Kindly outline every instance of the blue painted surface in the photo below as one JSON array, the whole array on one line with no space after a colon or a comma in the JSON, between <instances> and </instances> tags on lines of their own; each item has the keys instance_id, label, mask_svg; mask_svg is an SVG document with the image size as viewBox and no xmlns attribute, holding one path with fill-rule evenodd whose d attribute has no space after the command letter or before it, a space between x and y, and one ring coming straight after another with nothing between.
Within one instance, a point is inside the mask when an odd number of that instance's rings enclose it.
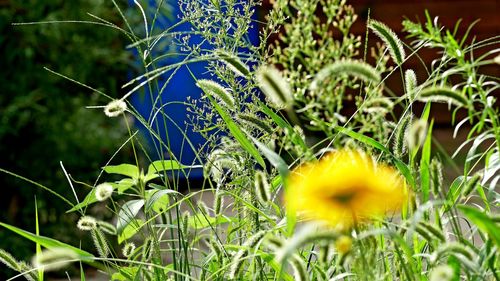
<instances>
[{"instance_id":1,"label":"blue painted surface","mask_svg":"<svg viewBox=\"0 0 500 281\"><path fill-rule=\"evenodd\" d=\"M172 119L164 121L162 114L158 114L158 116L153 123L153 128L157 128L164 142L168 142L172 152L180 162L187 165L200 164L195 157L199 152L205 141L200 135L192 131L191 127L186 126L186 106L175 102L185 102L188 96L194 99L200 98L202 91L195 85L195 81L190 72L198 79L213 79L206 71L207 63L200 62L189 64L189 69L185 66L181 67L173 76L166 87L161 96L161 101L156 101L155 108L165 105L162 111ZM138 112L147 120L151 115L153 104L158 96L158 89L154 89L150 92L147 86L140 91L132 95L130 100ZM172 8L172 18L159 17L155 25L163 30L170 26L178 20L180 12L176 1L166 1ZM140 130L149 142L150 157L168 159L168 154L164 153L163 157L160 156L154 146L159 147L159 142L154 140L145 129L142 125L138 125ZM157 66L167 65L181 61L183 57L170 57L159 62ZM156 80L159 88L163 87L172 72L168 72ZM254 44L258 44L258 30L256 25L249 35L250 40ZM189 178L198 178L202 177L203 169L194 169L190 171ZM187 31L191 30L191 26L187 23L175 29L175 31ZM161 50L155 50L152 54L153 58L166 52ZM198 36L191 36L191 42L199 42L202 38ZM138 11L133 1L129 0L129 5ZM186 141L186 136L196 149L191 148ZM150 6L154 7L157 1L153 0L149 0ZM201 48L212 48L208 44ZM136 63L141 63L139 57ZM149 9L149 12L153 11L156 9Z\"/></svg>"}]
</instances>

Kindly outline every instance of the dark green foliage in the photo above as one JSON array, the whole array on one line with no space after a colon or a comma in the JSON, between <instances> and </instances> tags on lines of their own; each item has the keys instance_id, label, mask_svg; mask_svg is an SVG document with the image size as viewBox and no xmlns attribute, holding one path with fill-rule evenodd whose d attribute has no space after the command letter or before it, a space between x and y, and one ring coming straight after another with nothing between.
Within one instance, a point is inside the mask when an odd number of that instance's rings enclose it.
<instances>
[{"instance_id":1,"label":"dark green foliage","mask_svg":"<svg viewBox=\"0 0 500 281\"><path fill-rule=\"evenodd\" d=\"M86 182L93 183L99 170L125 139L125 129L117 122L106 117L100 109L85 109L86 105L105 105L109 100L87 89L48 72L43 67L51 69L97 89L113 97L118 97L120 85L126 81L128 54L125 50L126 38L118 31L107 27L78 23L61 23L15 26L11 23L65 20L96 20L90 17L87 12L119 25L122 21L111 1L91 0L81 0L11 1L7 0L0 3L0 167L35 180L59 193L74 202L74 196L59 166L59 161L63 162L69 173ZM74 238L76 216L62 215L69 207L49 193L39 191L25 183L5 174L0 174L0 185L2 189L0 220L33 231L35 224L33 191L36 190L42 234L66 241ZM31 258L35 245L0 231L0 248L15 250L16 258L26 260ZM88 191L80 186L76 186L77 191ZM4 279L2 275L3 267L0 271L0 279Z\"/></svg>"}]
</instances>

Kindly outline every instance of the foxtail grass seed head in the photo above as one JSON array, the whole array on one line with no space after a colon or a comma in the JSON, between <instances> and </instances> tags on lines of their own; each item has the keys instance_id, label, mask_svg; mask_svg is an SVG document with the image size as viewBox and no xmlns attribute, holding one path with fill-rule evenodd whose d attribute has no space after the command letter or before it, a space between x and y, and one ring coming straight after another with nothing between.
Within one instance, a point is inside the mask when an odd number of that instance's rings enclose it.
<instances>
[{"instance_id":1,"label":"foxtail grass seed head","mask_svg":"<svg viewBox=\"0 0 500 281\"><path fill-rule=\"evenodd\" d=\"M105 258L110 254L110 250L109 245L106 239L104 234L100 229L96 228L97 229L92 230L91 235L92 239L100 257Z\"/></svg>"},{"instance_id":2,"label":"foxtail grass seed head","mask_svg":"<svg viewBox=\"0 0 500 281\"><path fill-rule=\"evenodd\" d=\"M214 81L205 79L201 79L196 82L196 85L200 88L208 95L214 97L218 101L222 103L222 104L230 109L235 109L235 100L232 94L226 88Z\"/></svg>"},{"instance_id":3,"label":"foxtail grass seed head","mask_svg":"<svg viewBox=\"0 0 500 281\"><path fill-rule=\"evenodd\" d=\"M405 71L405 88L406 94L412 101L415 97L415 95L417 84L417 80L416 75L414 71L410 69L409 69Z\"/></svg>"},{"instance_id":4,"label":"foxtail grass seed head","mask_svg":"<svg viewBox=\"0 0 500 281\"><path fill-rule=\"evenodd\" d=\"M97 223L96 219L90 216L82 216L77 223L77 228L84 231L91 231L97 228Z\"/></svg>"},{"instance_id":5,"label":"foxtail grass seed head","mask_svg":"<svg viewBox=\"0 0 500 281\"><path fill-rule=\"evenodd\" d=\"M206 204L205 202L200 200L200 201L197 202L197 206L200 213L207 215L210 215L210 210Z\"/></svg>"},{"instance_id":6,"label":"foxtail grass seed head","mask_svg":"<svg viewBox=\"0 0 500 281\"><path fill-rule=\"evenodd\" d=\"M440 192L443 185L443 176L442 172L443 168L441 163L437 158L433 158L430 165L431 181L431 190L434 196L437 197L440 195Z\"/></svg>"},{"instance_id":7,"label":"foxtail grass seed head","mask_svg":"<svg viewBox=\"0 0 500 281\"><path fill-rule=\"evenodd\" d=\"M66 248L53 248L51 249L45 250L40 253L33 258L32 263L35 268L42 268L46 271L52 271L60 269L65 267L79 258L78 254L71 250Z\"/></svg>"},{"instance_id":8,"label":"foxtail grass seed head","mask_svg":"<svg viewBox=\"0 0 500 281\"><path fill-rule=\"evenodd\" d=\"M97 227L102 231L106 233L111 235L115 235L117 234L117 230L115 226L114 225L104 221L99 221L101 220L97 221Z\"/></svg>"},{"instance_id":9,"label":"foxtail grass seed head","mask_svg":"<svg viewBox=\"0 0 500 281\"><path fill-rule=\"evenodd\" d=\"M390 112L392 111L394 104L389 98L385 97L381 97L379 98L373 98L365 102L365 103L362 110L367 113L379 115L385 115Z\"/></svg>"},{"instance_id":10,"label":"foxtail grass seed head","mask_svg":"<svg viewBox=\"0 0 500 281\"><path fill-rule=\"evenodd\" d=\"M266 175L265 172L261 171L257 171L255 174L254 178L254 182L255 190L257 197L261 204L265 204L270 200L271 196L271 187L268 180Z\"/></svg>"},{"instance_id":11,"label":"foxtail grass seed head","mask_svg":"<svg viewBox=\"0 0 500 281\"><path fill-rule=\"evenodd\" d=\"M299 281L306 281L310 280L306 265L305 265L303 260L300 256L296 255L295 254L291 260L290 259L290 264L293 270L294 274L294 280Z\"/></svg>"},{"instance_id":12,"label":"foxtail grass seed head","mask_svg":"<svg viewBox=\"0 0 500 281\"><path fill-rule=\"evenodd\" d=\"M127 243L123 246L122 251L123 256L129 258L133 255L136 248L135 244L131 242Z\"/></svg>"},{"instance_id":13,"label":"foxtail grass seed head","mask_svg":"<svg viewBox=\"0 0 500 281\"><path fill-rule=\"evenodd\" d=\"M440 245L438 249L431 255L430 262L434 263L440 260L446 254L454 254L455 256L459 255L465 258L468 262L473 262L475 254L464 245L461 244L457 242L453 242L449 243Z\"/></svg>"},{"instance_id":14,"label":"foxtail grass seed head","mask_svg":"<svg viewBox=\"0 0 500 281\"><path fill-rule=\"evenodd\" d=\"M408 135L408 131L409 125L412 119L412 115L407 113L399 123L396 128L394 139L393 150L395 156L399 158L401 158L406 154L407 150L407 145L406 140Z\"/></svg>"},{"instance_id":15,"label":"foxtail grass seed head","mask_svg":"<svg viewBox=\"0 0 500 281\"><path fill-rule=\"evenodd\" d=\"M462 191L462 196L465 197L469 196L476 188L482 178L482 175L479 173L477 173L468 179Z\"/></svg>"},{"instance_id":16,"label":"foxtail grass seed head","mask_svg":"<svg viewBox=\"0 0 500 281\"><path fill-rule=\"evenodd\" d=\"M182 232L184 236L187 236L189 233L189 223L190 213L188 211L184 211L182 215Z\"/></svg>"},{"instance_id":17,"label":"foxtail grass seed head","mask_svg":"<svg viewBox=\"0 0 500 281\"><path fill-rule=\"evenodd\" d=\"M8 252L2 249L0 249L0 263L2 263L6 265L8 267L16 271L20 271L19 264L19 262Z\"/></svg>"},{"instance_id":18,"label":"foxtail grass seed head","mask_svg":"<svg viewBox=\"0 0 500 281\"><path fill-rule=\"evenodd\" d=\"M20 274L21 273L23 273L23 277L27 279L29 281L35 281L39 280L38 275L38 270L33 270L33 266L24 261L20 261L18 265Z\"/></svg>"},{"instance_id":19,"label":"foxtail grass seed head","mask_svg":"<svg viewBox=\"0 0 500 281\"><path fill-rule=\"evenodd\" d=\"M466 97L457 91L447 87L430 87L422 90L419 95L418 100L425 102L432 102L445 103L452 104L456 106L468 106L468 101Z\"/></svg>"},{"instance_id":20,"label":"foxtail grass seed head","mask_svg":"<svg viewBox=\"0 0 500 281\"><path fill-rule=\"evenodd\" d=\"M213 207L215 215L221 215L223 208L224 203L224 199L223 194L221 190L217 190L215 193L214 198L214 207Z\"/></svg>"},{"instance_id":21,"label":"foxtail grass seed head","mask_svg":"<svg viewBox=\"0 0 500 281\"><path fill-rule=\"evenodd\" d=\"M427 128L428 126L426 121L421 119L418 119L412 123L409 128L407 141L408 147L412 150L418 149L423 143L425 140L427 133Z\"/></svg>"},{"instance_id":22,"label":"foxtail grass seed head","mask_svg":"<svg viewBox=\"0 0 500 281\"><path fill-rule=\"evenodd\" d=\"M222 50L221 50L216 51L216 52L220 59L225 63L227 67L233 71L236 75L243 77L247 77L249 76L250 72L247 65L242 62L238 57L227 52Z\"/></svg>"},{"instance_id":23,"label":"foxtail grass seed head","mask_svg":"<svg viewBox=\"0 0 500 281\"><path fill-rule=\"evenodd\" d=\"M255 248L259 242L263 239L267 232L265 231L260 231L255 234L246 240L243 245L243 248L238 251L233 257L232 262L229 273L229 277L231 280L236 278L250 250Z\"/></svg>"},{"instance_id":24,"label":"foxtail grass seed head","mask_svg":"<svg viewBox=\"0 0 500 281\"><path fill-rule=\"evenodd\" d=\"M348 236L344 235L341 235L335 242L335 247L338 253L342 255L344 255L350 252L352 247L352 238Z\"/></svg>"},{"instance_id":25,"label":"foxtail grass seed head","mask_svg":"<svg viewBox=\"0 0 500 281\"><path fill-rule=\"evenodd\" d=\"M286 81L281 72L272 66L262 66L257 70L256 77L257 82L260 88L268 98L276 107L281 108L290 108L293 103L293 95L292 90L288 82Z\"/></svg>"},{"instance_id":26,"label":"foxtail grass seed head","mask_svg":"<svg viewBox=\"0 0 500 281\"><path fill-rule=\"evenodd\" d=\"M419 224L426 232L431 234L437 239L442 242L446 242L444 241L446 240L442 230L440 229L436 226L426 221L421 221Z\"/></svg>"},{"instance_id":27,"label":"foxtail grass seed head","mask_svg":"<svg viewBox=\"0 0 500 281\"><path fill-rule=\"evenodd\" d=\"M384 43L388 49L391 57L396 64L400 65L404 62L405 58L405 51L403 45L401 41L393 31L386 25L382 23L375 20L370 19L368 26Z\"/></svg>"},{"instance_id":28,"label":"foxtail grass seed head","mask_svg":"<svg viewBox=\"0 0 500 281\"><path fill-rule=\"evenodd\" d=\"M143 261L148 261L151 259L153 250L153 241L151 237L147 237L144 242L142 246L142 255Z\"/></svg>"},{"instance_id":29,"label":"foxtail grass seed head","mask_svg":"<svg viewBox=\"0 0 500 281\"><path fill-rule=\"evenodd\" d=\"M417 233L428 242L430 243L431 242L434 240L433 238L424 227L423 228L420 224L415 227L415 232Z\"/></svg>"},{"instance_id":30,"label":"foxtail grass seed head","mask_svg":"<svg viewBox=\"0 0 500 281\"><path fill-rule=\"evenodd\" d=\"M123 113L127 110L127 104L122 100L113 100L105 106L104 111L105 115L109 117L116 117Z\"/></svg>"},{"instance_id":31,"label":"foxtail grass seed head","mask_svg":"<svg viewBox=\"0 0 500 281\"><path fill-rule=\"evenodd\" d=\"M95 195L97 200L101 202L107 200L112 194L114 189L112 185L108 183L102 183L97 186L96 187Z\"/></svg>"},{"instance_id":32,"label":"foxtail grass seed head","mask_svg":"<svg viewBox=\"0 0 500 281\"><path fill-rule=\"evenodd\" d=\"M258 130L269 134L273 134L275 132L274 131L265 121L254 115L244 114L238 114L238 119L249 126Z\"/></svg>"},{"instance_id":33,"label":"foxtail grass seed head","mask_svg":"<svg viewBox=\"0 0 500 281\"><path fill-rule=\"evenodd\" d=\"M454 276L454 271L452 267L448 265L440 265L432 269L429 276L429 281L449 281L453 280Z\"/></svg>"},{"instance_id":34,"label":"foxtail grass seed head","mask_svg":"<svg viewBox=\"0 0 500 281\"><path fill-rule=\"evenodd\" d=\"M378 84L381 80L380 73L374 68L370 65L364 62L347 59L343 60L337 61L325 67L318 72L315 77L310 86L310 90L315 91L320 87L326 83L332 78L337 77L341 75L348 75L361 80L368 83Z\"/></svg>"}]
</instances>

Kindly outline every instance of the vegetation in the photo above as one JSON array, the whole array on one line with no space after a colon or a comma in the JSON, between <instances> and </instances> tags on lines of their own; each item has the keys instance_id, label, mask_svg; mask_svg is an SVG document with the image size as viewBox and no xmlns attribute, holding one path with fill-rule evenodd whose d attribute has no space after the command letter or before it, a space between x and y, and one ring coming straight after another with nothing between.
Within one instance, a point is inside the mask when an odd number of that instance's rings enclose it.
<instances>
[{"instance_id":1,"label":"vegetation","mask_svg":"<svg viewBox=\"0 0 500 281\"><path fill-rule=\"evenodd\" d=\"M499 265L498 185L500 165L500 142L499 109L494 96L499 84L498 78L479 73L480 66L498 64L498 48L477 57L474 52L499 43L497 37L481 41L468 40L469 32L461 38L441 26L429 15L423 23L404 20L404 30L414 43L406 46L394 31L381 22L370 18L366 28L381 43L370 52L375 63L368 58L368 35L363 39L350 34L350 29L357 18L351 6L340 0L276 0L260 33L260 45L251 45L246 34L257 22L251 18L260 1L180 1L180 24L191 23L191 31L178 33L174 27L164 30L154 29L157 12L146 14L144 4L134 1L136 10L148 27L140 38L126 16L122 17L126 28L112 27L121 31L142 56L144 73L125 84L126 93L108 101L102 111L112 120L124 120L130 136L123 144L134 152L125 164L112 158L85 197L59 197L70 205L69 212L81 216L76 227L91 238L95 250L86 250L77 243L65 243L40 235L38 225L35 232L28 232L10 224L0 223L2 227L35 243L38 249L31 263L20 263L8 252L0 251L0 260L28 280L43 280L44 271L61 270L70 263L80 263L81 279L85 278L84 263L107 274L113 280L500 280ZM184 186L178 174L188 175L195 165L180 162L160 133L159 125L141 117L127 99L137 90L145 87L167 95L157 78L161 75L171 77L179 69L200 61L206 61L213 79L192 79L203 93L203 98L184 102L190 106L188 126L206 137L207 144L198 156L205 173L203 186ZM451 156L437 149L433 135L434 123L430 111L436 102L449 104L455 132L467 130L467 139ZM428 75L418 81L414 69L407 68L404 63L428 47L441 56L430 65L421 65ZM165 65L150 51L163 41L176 45L175 54L183 58L181 63ZM148 152L129 122L132 115L159 143L154 154ZM405 92L395 96L385 83L389 76L399 76ZM449 182L443 179L443 165L459 166L461 175ZM151 111L165 120L170 119L159 98ZM101 212L109 213L114 219L102 219ZM414 109L416 103L424 104L422 112ZM101 206L98 213L92 211L92 206ZM193 146L187 137L184 145ZM466 158L455 157L463 152ZM192 35L202 36L201 42Z\"/></svg>"},{"instance_id":2,"label":"vegetation","mask_svg":"<svg viewBox=\"0 0 500 281\"><path fill-rule=\"evenodd\" d=\"M0 83L2 90L0 97L0 167L33 179L66 197L74 196L61 169L60 160L70 173L77 175L86 182L94 180L100 168L127 137L125 127L107 118L99 111L86 109L85 107L102 103L103 99L95 91L102 91L111 96L118 96L118 86L125 82L129 65L130 57L125 50L126 39L114 30L77 23L36 24L24 26L12 25L16 23L25 23L85 19L92 19L87 13L106 18L110 22L121 23L119 15L111 3L107 4L102 1L72 1L53 0L49 1L1 1L0 6L0 52L2 57L0 61ZM78 216L60 216L68 209L64 202L55 200L52 195L41 190L35 192L15 177L2 173L0 181L4 193L0 202L2 209L0 221L11 223L28 230L34 231L35 219L35 195L38 206L39 222L45 234L67 242L73 241L70 236L79 234L73 227ZM19 258L29 259L32 255L31 242L20 239L13 239L9 232L0 231L0 247L16 252ZM54 71L97 89L90 90L49 72ZM4 281L7 277L2 268L0 278ZM88 190L77 190L81 197Z\"/></svg>"}]
</instances>

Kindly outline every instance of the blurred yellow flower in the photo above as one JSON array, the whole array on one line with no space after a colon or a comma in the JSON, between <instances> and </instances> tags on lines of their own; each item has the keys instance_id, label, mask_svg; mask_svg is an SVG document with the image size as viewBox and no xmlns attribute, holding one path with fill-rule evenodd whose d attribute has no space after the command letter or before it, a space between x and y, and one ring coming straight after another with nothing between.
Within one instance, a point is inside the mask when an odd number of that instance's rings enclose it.
<instances>
[{"instance_id":1,"label":"blurred yellow flower","mask_svg":"<svg viewBox=\"0 0 500 281\"><path fill-rule=\"evenodd\" d=\"M288 209L302 214L308 219L324 221L331 226L343 229L350 228L355 224L399 210L407 202L409 195L404 179L396 170L389 166L377 163L370 155L358 150L343 149L330 153L317 162L304 164L295 169L288 178L285 200Z\"/></svg>"},{"instance_id":2,"label":"blurred yellow flower","mask_svg":"<svg viewBox=\"0 0 500 281\"><path fill-rule=\"evenodd\" d=\"M339 254L345 255L346 254L351 251L352 245L352 240L350 237L343 235L342 234L335 242L335 247Z\"/></svg>"}]
</instances>

